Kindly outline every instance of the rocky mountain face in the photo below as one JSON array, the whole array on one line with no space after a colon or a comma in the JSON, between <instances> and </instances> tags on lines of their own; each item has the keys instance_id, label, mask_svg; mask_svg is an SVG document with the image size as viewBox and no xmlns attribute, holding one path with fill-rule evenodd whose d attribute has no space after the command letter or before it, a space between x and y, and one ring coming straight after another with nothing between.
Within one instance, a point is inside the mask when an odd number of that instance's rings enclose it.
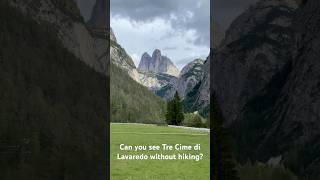
<instances>
[{"instance_id":1,"label":"rocky mountain face","mask_svg":"<svg viewBox=\"0 0 320 180\"><path fill-rule=\"evenodd\" d=\"M168 57L164 56L161 55L161 51L157 49L153 52L153 54L151 57L148 53L144 53L141 58L138 69L137 69L139 78L140 79L136 81L147 87L152 91L156 92L162 88L175 83L177 79L176 75L179 71Z\"/></svg>"},{"instance_id":2,"label":"rocky mountain face","mask_svg":"<svg viewBox=\"0 0 320 180\"><path fill-rule=\"evenodd\" d=\"M140 74L139 74L135 65L132 59L121 46L117 43L116 38L113 32L112 28L110 28L110 55L111 63L112 63L124 70L126 72L127 72L130 77L135 80L135 81L140 83Z\"/></svg>"},{"instance_id":3,"label":"rocky mountain face","mask_svg":"<svg viewBox=\"0 0 320 180\"><path fill-rule=\"evenodd\" d=\"M37 0L18 0L16 1L10 1L11 4L19 9L25 14L31 17L37 21L44 21L49 23L53 25L57 31L58 36L62 41L65 47L73 53L79 59L95 69L97 71L101 73L106 73L107 65L106 61L107 59L105 54L107 45L107 40L103 41L97 39L87 27L85 22L84 22L76 3L72 0L61 1L49 0L35 1Z\"/></svg>"},{"instance_id":4,"label":"rocky mountain face","mask_svg":"<svg viewBox=\"0 0 320 180\"><path fill-rule=\"evenodd\" d=\"M202 116L207 117L209 116L210 106L210 58L210 54L204 63L203 68L203 74L201 80L194 86L192 90L185 94L185 98L183 102L185 110L190 112L199 111L199 112ZM211 44L213 48L210 53L212 54L212 56L217 53L216 52L223 40L225 35L225 31L220 25L213 17L211 20L212 21L211 32Z\"/></svg>"},{"instance_id":5,"label":"rocky mountain face","mask_svg":"<svg viewBox=\"0 0 320 180\"><path fill-rule=\"evenodd\" d=\"M299 1L289 0L282 1L274 0L262 0L250 8L236 19L227 31L226 36L213 58L213 73L212 82L217 99L226 119L225 125L231 128L234 136L237 149L237 159L243 162L249 159L266 162L273 157L280 157L281 161L296 174L301 177L312 179L319 179L320 165L320 144L318 140L320 136L319 105L320 101L319 74L320 65L318 61L320 47L318 34L320 30L320 2L316 0Z\"/></svg>"},{"instance_id":6,"label":"rocky mountain face","mask_svg":"<svg viewBox=\"0 0 320 180\"><path fill-rule=\"evenodd\" d=\"M155 49L151 57L148 53L145 53L143 54L140 62L138 68L139 71L144 72L151 72L167 74L174 76L178 76L179 75L179 71L169 58L165 56L162 56L161 51L157 49Z\"/></svg>"},{"instance_id":7,"label":"rocky mountain face","mask_svg":"<svg viewBox=\"0 0 320 180\"><path fill-rule=\"evenodd\" d=\"M111 63L115 64L118 67L124 70L132 79L153 91L157 90L164 86L165 86L170 82L177 78L176 77L168 74L159 72L151 71L140 71L140 69L137 69L131 57L126 53L125 49L121 47L122 46L117 43L116 37L111 27L110 30L110 49ZM151 57L146 53L142 56L141 61L146 62L146 58L150 57L151 60ZM143 63L140 62L141 67ZM162 64L164 63L159 63Z\"/></svg>"},{"instance_id":8,"label":"rocky mountain face","mask_svg":"<svg viewBox=\"0 0 320 180\"><path fill-rule=\"evenodd\" d=\"M207 117L209 116L210 102L210 55L205 62L204 61L201 70L201 76L198 76L197 80L193 87L189 90L187 92L185 95L183 102L185 111L191 112L198 111L202 116Z\"/></svg>"},{"instance_id":9,"label":"rocky mountain face","mask_svg":"<svg viewBox=\"0 0 320 180\"><path fill-rule=\"evenodd\" d=\"M117 43L116 38L113 32L112 28L110 28L110 49L111 63L115 64L118 67L122 69L134 80L142 85L146 87L150 90L155 91L160 89L168 84L172 82L172 83L178 78L176 77L166 73L151 71L141 71L137 69L132 59L121 46ZM146 54L144 54L141 59L142 62L146 58ZM168 58L163 58L159 59L162 60L166 61ZM162 62L158 63L163 65L163 63ZM172 63L170 60L169 61ZM141 62L140 65L142 64Z\"/></svg>"},{"instance_id":10,"label":"rocky mountain face","mask_svg":"<svg viewBox=\"0 0 320 180\"><path fill-rule=\"evenodd\" d=\"M174 79L166 85L157 91L156 92L157 95L165 99L166 100L170 100L174 95L176 91L178 92L181 99L184 99L187 94L194 88L203 77L204 71L203 72L203 67L204 61L200 59L195 59L195 60L187 64L181 71L178 77Z\"/></svg>"},{"instance_id":11,"label":"rocky mountain face","mask_svg":"<svg viewBox=\"0 0 320 180\"><path fill-rule=\"evenodd\" d=\"M179 93L180 97L184 100L185 110L192 112L196 111L200 111L201 114L207 116L209 108L209 86L210 82L209 77L209 61L207 60L205 65L203 60L199 59L195 59L184 67L177 77L178 70L175 70L175 76L172 75L170 68L177 69L168 57L162 56L160 50L154 50L152 57L147 53L143 54L139 65L140 83L147 87L163 99L167 101L172 99L176 91Z\"/></svg>"},{"instance_id":12,"label":"rocky mountain face","mask_svg":"<svg viewBox=\"0 0 320 180\"><path fill-rule=\"evenodd\" d=\"M177 77L167 74L162 73L148 72L139 72L140 82L143 85L147 87L151 90L156 92L157 91L158 91L164 87L175 83L177 81ZM162 97L161 95L160 97Z\"/></svg>"},{"instance_id":13,"label":"rocky mountain face","mask_svg":"<svg viewBox=\"0 0 320 180\"><path fill-rule=\"evenodd\" d=\"M289 3L288 1L277 1L263 0L247 10L234 21L226 32L225 38L215 54L214 58L213 80L215 93L227 119L227 124L231 123L237 119L248 100L259 93L267 84L276 73L279 72L292 57L291 52L291 46L293 42L293 32L290 28L297 8L296 4Z\"/></svg>"},{"instance_id":14,"label":"rocky mountain face","mask_svg":"<svg viewBox=\"0 0 320 180\"><path fill-rule=\"evenodd\" d=\"M320 63L318 59L320 56L320 39L318 35L320 31L320 2L315 0L307 0L298 11L292 27L295 32L295 43L293 44L294 54L293 60L284 71L287 72L286 80L283 84L278 97L275 102L275 106L268 120L273 121L273 125L264 136L264 140L260 145L258 150L263 153L263 148L281 143L281 146L276 146L274 154L283 154L286 163L300 175L318 180L320 176L320 144L319 140L320 134L320 90L319 86L320 82ZM298 157L295 161L291 159ZM297 166L297 162L302 163ZM281 128L281 131L276 130Z\"/></svg>"},{"instance_id":15,"label":"rocky mountain face","mask_svg":"<svg viewBox=\"0 0 320 180\"><path fill-rule=\"evenodd\" d=\"M177 88L178 92L183 99L194 87L195 87L197 83L201 81L204 75L204 61L201 59L196 59L185 66L182 70L179 76L179 78L177 82Z\"/></svg>"}]
</instances>

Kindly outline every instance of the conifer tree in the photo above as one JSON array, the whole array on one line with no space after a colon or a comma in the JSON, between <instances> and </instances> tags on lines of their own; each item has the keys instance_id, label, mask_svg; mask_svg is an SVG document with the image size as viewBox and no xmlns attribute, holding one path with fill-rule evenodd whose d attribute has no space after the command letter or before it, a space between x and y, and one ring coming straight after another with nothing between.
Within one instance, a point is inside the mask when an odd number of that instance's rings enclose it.
<instances>
[{"instance_id":1,"label":"conifer tree","mask_svg":"<svg viewBox=\"0 0 320 180\"><path fill-rule=\"evenodd\" d=\"M166 118L166 122L171 125L179 125L183 122L184 118L182 107L181 100L179 96L178 92L176 92L173 99L167 103L167 109Z\"/></svg>"}]
</instances>

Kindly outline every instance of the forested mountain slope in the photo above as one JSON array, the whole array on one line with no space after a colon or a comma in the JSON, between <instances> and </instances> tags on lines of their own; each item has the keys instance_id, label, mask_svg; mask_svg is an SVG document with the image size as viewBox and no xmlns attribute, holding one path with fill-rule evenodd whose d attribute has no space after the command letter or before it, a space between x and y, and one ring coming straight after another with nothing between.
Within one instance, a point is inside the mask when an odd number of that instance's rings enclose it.
<instances>
[{"instance_id":1,"label":"forested mountain slope","mask_svg":"<svg viewBox=\"0 0 320 180\"><path fill-rule=\"evenodd\" d=\"M82 61L67 49L58 36L59 30L50 23L32 18L11 7L4 1L0 2L0 47L0 103L0 141L1 151L6 153L0 153L0 159L1 179L15 180L28 178L39 179L78 179L102 179L106 178L105 165L105 134L107 98L106 87L106 79L103 74L97 72Z\"/></svg>"}]
</instances>

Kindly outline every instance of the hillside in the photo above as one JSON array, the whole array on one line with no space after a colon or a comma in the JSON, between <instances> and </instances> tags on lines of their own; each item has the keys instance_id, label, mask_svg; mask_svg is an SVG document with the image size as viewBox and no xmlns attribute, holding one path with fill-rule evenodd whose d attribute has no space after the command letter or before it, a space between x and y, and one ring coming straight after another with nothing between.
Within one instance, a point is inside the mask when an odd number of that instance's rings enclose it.
<instances>
[{"instance_id":1,"label":"hillside","mask_svg":"<svg viewBox=\"0 0 320 180\"><path fill-rule=\"evenodd\" d=\"M101 73L97 72L78 58L66 48L57 35L56 26L40 20L35 20L12 7L3 1L0 1L0 42L1 46L0 53L0 135L0 141L1 151L0 158L1 180L19 180L27 178L48 180L59 179L72 179L76 180L95 179L106 179L105 164L105 136L107 97L106 86L106 77Z\"/></svg>"},{"instance_id":2,"label":"hillside","mask_svg":"<svg viewBox=\"0 0 320 180\"><path fill-rule=\"evenodd\" d=\"M111 90L111 122L132 122L155 123L165 123L164 118L166 107L165 102L155 95L146 87L138 83L131 78L126 72L126 71L120 68L116 64L111 64L110 70L111 74L110 80Z\"/></svg>"},{"instance_id":3,"label":"hillside","mask_svg":"<svg viewBox=\"0 0 320 180\"><path fill-rule=\"evenodd\" d=\"M84 22L77 5L74 0L56 1L58 0L17 0L15 1L9 1L11 5L18 8L20 12L38 22L45 22L51 24L52 27L56 29L57 36L62 43L64 47L72 53L79 59L97 71L102 73L106 73L107 69L106 57L105 53L108 46L107 40L98 40L92 36L92 32L88 29L88 25Z\"/></svg>"},{"instance_id":4,"label":"hillside","mask_svg":"<svg viewBox=\"0 0 320 180\"><path fill-rule=\"evenodd\" d=\"M110 88L111 98L110 96L111 104L111 122L132 122L155 123L164 123L164 119L166 104L165 102L155 95L146 87L140 84L140 79L139 74L132 59L116 40L116 38L113 33L111 28L110 35L110 61L111 59L110 68Z\"/></svg>"}]
</instances>

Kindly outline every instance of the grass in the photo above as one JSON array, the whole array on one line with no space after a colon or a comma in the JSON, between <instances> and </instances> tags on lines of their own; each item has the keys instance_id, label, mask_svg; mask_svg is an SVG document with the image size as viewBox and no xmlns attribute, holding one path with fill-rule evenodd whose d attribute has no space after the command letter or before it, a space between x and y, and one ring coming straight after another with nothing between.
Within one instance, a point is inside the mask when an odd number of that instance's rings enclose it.
<instances>
[{"instance_id":1,"label":"grass","mask_svg":"<svg viewBox=\"0 0 320 180\"><path fill-rule=\"evenodd\" d=\"M209 133L192 130L182 129L163 126L150 125L132 124L111 124L111 180L188 180L192 179L203 180L210 180L210 146ZM189 160L117 160L117 153L122 154L146 154L146 155L159 153L166 154L172 154L185 153L198 154L203 153L203 157L201 161ZM120 144L135 145L156 145L167 144L174 145L176 144L191 145L201 144L201 151L179 151L175 150L171 151L166 151L162 150L156 151L141 151L137 152L133 151L121 151L119 147Z\"/></svg>"}]
</instances>

